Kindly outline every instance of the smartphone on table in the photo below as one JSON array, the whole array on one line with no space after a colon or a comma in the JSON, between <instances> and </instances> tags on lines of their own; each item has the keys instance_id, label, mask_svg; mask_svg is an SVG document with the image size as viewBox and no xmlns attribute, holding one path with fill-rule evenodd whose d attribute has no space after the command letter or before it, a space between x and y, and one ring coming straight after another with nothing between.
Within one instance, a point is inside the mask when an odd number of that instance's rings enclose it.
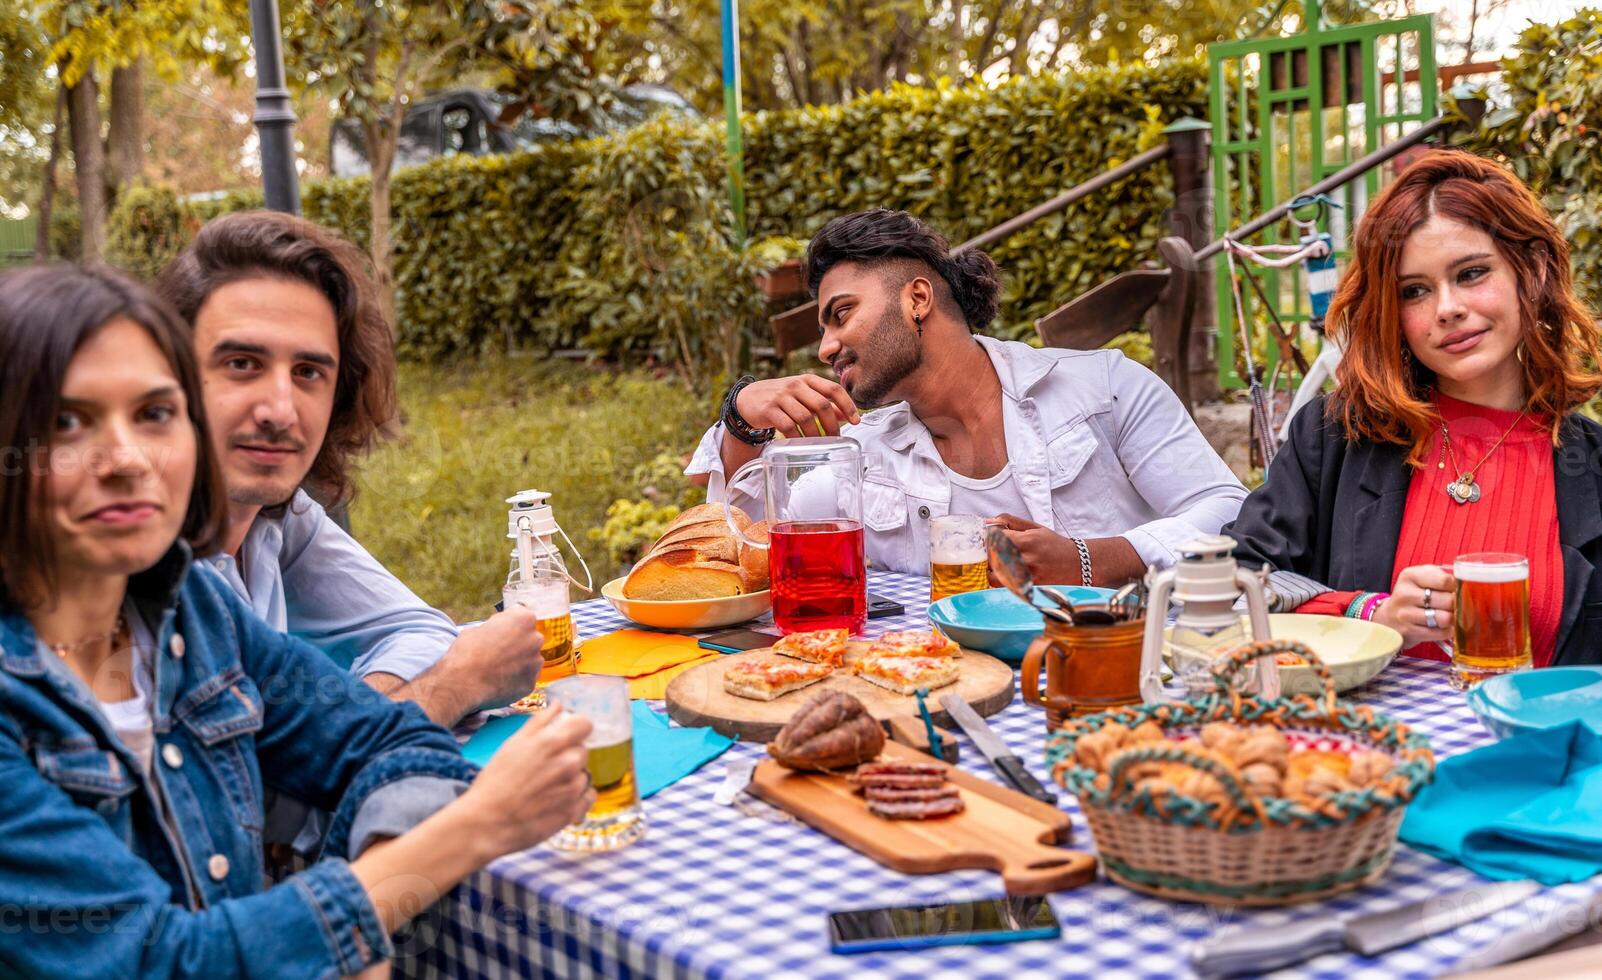
<instances>
[{"instance_id":1,"label":"smartphone on table","mask_svg":"<svg viewBox=\"0 0 1602 980\"><path fill-rule=\"evenodd\" d=\"M868 605L867 618L872 619L904 614L905 609L903 604L893 599L870 592L866 596Z\"/></svg>"},{"instance_id":2,"label":"smartphone on table","mask_svg":"<svg viewBox=\"0 0 1602 980\"><path fill-rule=\"evenodd\" d=\"M1060 937L1061 928L1045 896L1014 896L979 901L832 912L828 917L831 949L837 953L895 951L934 946L999 943Z\"/></svg>"},{"instance_id":3,"label":"smartphone on table","mask_svg":"<svg viewBox=\"0 0 1602 980\"><path fill-rule=\"evenodd\" d=\"M698 646L726 653L736 653L756 649L771 647L780 637L779 633L748 629L734 629L708 635L698 640Z\"/></svg>"}]
</instances>

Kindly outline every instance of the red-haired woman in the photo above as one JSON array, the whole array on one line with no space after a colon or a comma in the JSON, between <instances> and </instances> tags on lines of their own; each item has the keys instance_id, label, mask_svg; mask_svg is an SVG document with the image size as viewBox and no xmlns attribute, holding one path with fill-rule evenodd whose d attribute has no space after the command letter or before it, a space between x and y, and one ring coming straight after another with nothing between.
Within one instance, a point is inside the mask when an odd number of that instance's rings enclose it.
<instances>
[{"instance_id":1,"label":"red-haired woman","mask_svg":"<svg viewBox=\"0 0 1602 980\"><path fill-rule=\"evenodd\" d=\"M1242 564L1270 567L1277 609L1355 616L1386 624L1403 633L1405 653L1444 660L1441 643L1451 641L1454 580L1447 568L1458 554L1511 551L1529 559L1532 653L1535 665L1602 662L1602 427L1575 411L1602 389L1598 328L1594 316L1573 293L1568 243L1532 193L1505 168L1469 154L1439 149L1419 158L1373 202L1358 227L1351 264L1333 302L1328 322L1345 349L1334 393L1300 411L1264 485L1250 495L1227 533L1236 539Z\"/></svg>"}]
</instances>

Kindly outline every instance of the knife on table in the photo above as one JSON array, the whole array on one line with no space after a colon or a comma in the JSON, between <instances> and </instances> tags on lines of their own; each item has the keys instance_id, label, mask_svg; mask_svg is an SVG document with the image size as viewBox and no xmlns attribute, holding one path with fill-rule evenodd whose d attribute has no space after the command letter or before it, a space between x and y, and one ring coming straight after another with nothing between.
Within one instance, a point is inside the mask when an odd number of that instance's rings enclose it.
<instances>
[{"instance_id":1,"label":"knife on table","mask_svg":"<svg viewBox=\"0 0 1602 980\"><path fill-rule=\"evenodd\" d=\"M1020 792L1042 802L1055 805L1057 796L1044 787L1025 767L1022 761L971 707L956 694L946 694L939 697L940 704L999 773Z\"/></svg>"},{"instance_id":2,"label":"knife on table","mask_svg":"<svg viewBox=\"0 0 1602 980\"><path fill-rule=\"evenodd\" d=\"M1540 883L1524 880L1477 887L1431 897L1384 911L1357 915L1311 917L1275 926L1243 926L1222 931L1193 945L1192 965L1200 977L1209 979L1275 970L1325 953L1346 949L1369 957L1441 932L1451 930L1478 920L1517 903L1541 891Z\"/></svg>"}]
</instances>

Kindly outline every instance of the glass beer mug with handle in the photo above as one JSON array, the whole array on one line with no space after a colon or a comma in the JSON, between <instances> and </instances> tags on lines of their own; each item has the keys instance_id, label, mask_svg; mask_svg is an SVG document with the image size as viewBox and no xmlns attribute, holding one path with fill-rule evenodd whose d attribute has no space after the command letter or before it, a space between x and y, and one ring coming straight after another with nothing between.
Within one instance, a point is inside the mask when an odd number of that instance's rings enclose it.
<instances>
[{"instance_id":1,"label":"glass beer mug with handle","mask_svg":"<svg viewBox=\"0 0 1602 980\"><path fill-rule=\"evenodd\" d=\"M750 471L762 471L764 513L770 524L768 543L751 540L736 525L725 498L724 509L729 527L745 546L768 549L774 622L783 633L838 628L859 634L866 624L866 569L862 515L864 455L858 442L841 436L775 440L765 445L761 456L737 470L726 484L733 487Z\"/></svg>"},{"instance_id":2,"label":"glass beer mug with handle","mask_svg":"<svg viewBox=\"0 0 1602 980\"><path fill-rule=\"evenodd\" d=\"M582 820L562 830L549 841L554 849L572 851L604 851L623 847L644 837L646 826L645 816L640 803L632 741L632 712L626 678L601 675L579 675L557 681L550 687L551 698L563 708L588 718L594 727L585 742L590 781L597 794L595 802Z\"/></svg>"},{"instance_id":3,"label":"glass beer mug with handle","mask_svg":"<svg viewBox=\"0 0 1602 980\"><path fill-rule=\"evenodd\" d=\"M1460 691L1496 674L1529 668L1532 662L1529 597L1529 563L1523 555L1503 553L1475 553L1457 557L1451 570L1456 581L1450 685Z\"/></svg>"},{"instance_id":4,"label":"glass beer mug with handle","mask_svg":"<svg viewBox=\"0 0 1602 980\"><path fill-rule=\"evenodd\" d=\"M930 518L930 553L931 603L956 594L989 588L989 563L984 537L984 519L976 515L953 514Z\"/></svg>"}]
</instances>

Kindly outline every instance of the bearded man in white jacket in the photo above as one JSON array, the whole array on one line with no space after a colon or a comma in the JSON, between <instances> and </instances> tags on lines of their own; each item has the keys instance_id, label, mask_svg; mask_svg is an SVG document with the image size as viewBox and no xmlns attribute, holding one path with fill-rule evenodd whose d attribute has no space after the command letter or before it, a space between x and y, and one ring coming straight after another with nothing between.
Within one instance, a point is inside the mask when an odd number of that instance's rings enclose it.
<instances>
[{"instance_id":1,"label":"bearded man in white jacket","mask_svg":"<svg viewBox=\"0 0 1602 980\"><path fill-rule=\"evenodd\" d=\"M1002 522L1040 582L1117 585L1174 562L1180 546L1233 520L1247 492L1202 436L1179 399L1153 373L1114 350L1038 349L981 335L997 314L1000 277L993 261L976 248L952 255L943 236L906 212L877 209L835 218L812 239L806 257L808 288L818 299L821 357L839 383L812 374L737 383L724 400L721 419L705 434L686 472L757 517L763 514L760 475L754 472L731 487L725 480L773 438L842 434L856 440L874 461L864 486L863 512L867 558L878 569L929 573L929 519L948 514L975 514Z\"/></svg>"}]
</instances>

